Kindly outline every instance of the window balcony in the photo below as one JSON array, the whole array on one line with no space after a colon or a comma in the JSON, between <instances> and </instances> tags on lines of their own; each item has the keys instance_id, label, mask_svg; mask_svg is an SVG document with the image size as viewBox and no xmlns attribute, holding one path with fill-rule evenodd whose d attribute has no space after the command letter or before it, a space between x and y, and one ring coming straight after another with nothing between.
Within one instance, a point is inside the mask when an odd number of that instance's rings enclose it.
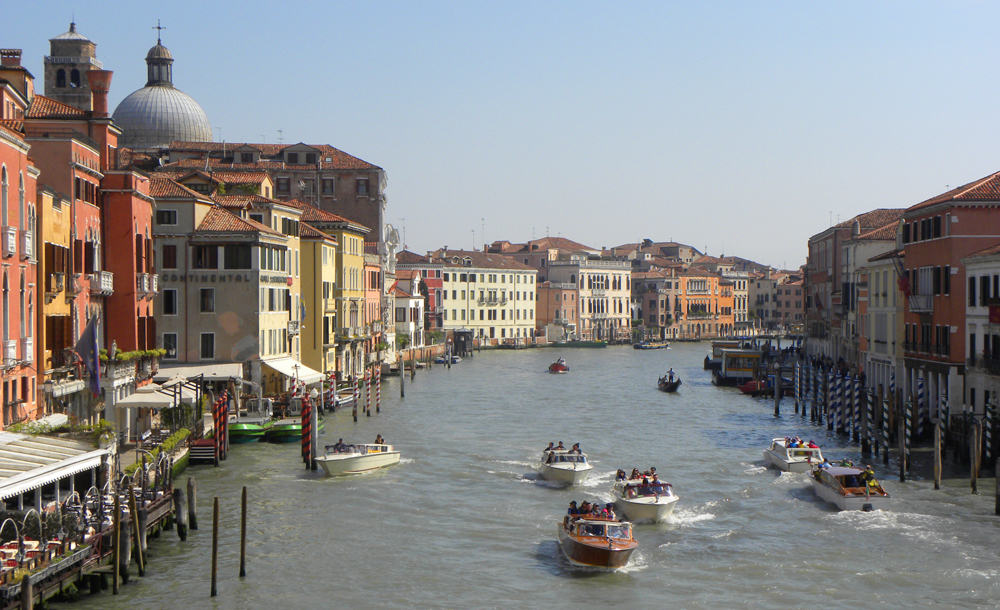
<instances>
[{"instance_id":1,"label":"window balcony","mask_svg":"<svg viewBox=\"0 0 1000 610\"><path fill-rule=\"evenodd\" d=\"M34 350L33 341L33 337L23 337L21 340L21 356L22 360L33 360L33 354Z\"/></svg>"},{"instance_id":2,"label":"window balcony","mask_svg":"<svg viewBox=\"0 0 1000 610\"><path fill-rule=\"evenodd\" d=\"M3 257L11 257L16 255L17 245L17 227L5 226L2 231L3 253Z\"/></svg>"},{"instance_id":3,"label":"window balcony","mask_svg":"<svg viewBox=\"0 0 1000 610\"><path fill-rule=\"evenodd\" d=\"M33 231L23 231L21 234L21 258L26 260L33 258L34 253L34 249Z\"/></svg>"},{"instance_id":4,"label":"window balcony","mask_svg":"<svg viewBox=\"0 0 1000 610\"><path fill-rule=\"evenodd\" d=\"M933 312L933 295L911 295L908 302L910 312L915 313L929 314Z\"/></svg>"},{"instance_id":5,"label":"window balcony","mask_svg":"<svg viewBox=\"0 0 1000 610\"><path fill-rule=\"evenodd\" d=\"M46 292L52 295L62 292L65 288L65 274L62 272L55 272L50 274L49 274L46 286Z\"/></svg>"},{"instance_id":6,"label":"window balcony","mask_svg":"<svg viewBox=\"0 0 1000 610\"><path fill-rule=\"evenodd\" d=\"M138 273L136 276L136 289L138 294L144 296L152 293L152 283L150 274L144 273Z\"/></svg>"},{"instance_id":7,"label":"window balcony","mask_svg":"<svg viewBox=\"0 0 1000 610\"><path fill-rule=\"evenodd\" d=\"M8 340L4 342L4 363L12 363L17 361L17 340Z\"/></svg>"},{"instance_id":8,"label":"window balcony","mask_svg":"<svg viewBox=\"0 0 1000 610\"><path fill-rule=\"evenodd\" d=\"M291 336L297 336L300 332L300 321L296 320L288 320L288 334Z\"/></svg>"},{"instance_id":9,"label":"window balcony","mask_svg":"<svg viewBox=\"0 0 1000 610\"><path fill-rule=\"evenodd\" d=\"M90 282L90 293L96 295L109 295L114 293L114 277L112 272L102 271L89 274Z\"/></svg>"},{"instance_id":10,"label":"window balcony","mask_svg":"<svg viewBox=\"0 0 1000 610\"><path fill-rule=\"evenodd\" d=\"M159 294L159 278L158 274L150 274L151 290L151 294Z\"/></svg>"}]
</instances>

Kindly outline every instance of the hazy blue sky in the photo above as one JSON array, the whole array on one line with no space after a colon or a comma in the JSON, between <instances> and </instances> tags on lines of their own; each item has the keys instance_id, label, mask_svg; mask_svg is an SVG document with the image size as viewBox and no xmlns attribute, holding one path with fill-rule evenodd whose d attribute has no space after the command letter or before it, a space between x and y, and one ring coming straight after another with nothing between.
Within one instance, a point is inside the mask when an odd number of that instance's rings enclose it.
<instances>
[{"instance_id":1,"label":"hazy blue sky","mask_svg":"<svg viewBox=\"0 0 1000 610\"><path fill-rule=\"evenodd\" d=\"M40 80L47 39L65 31L74 12L79 31L98 43L98 57L113 71L112 106L145 82L144 54L155 41L154 21L164 21L163 41L175 56L174 84L200 101L215 128L217 140L278 142L328 143L388 170L389 221L404 228L410 249L481 246L486 241L562 235L599 248L644 238L670 239L779 266L804 263L806 239L835 221L877 207L903 207L999 169L993 146L996 122L999 3L985 2L501 2L54 2L5 2L0 21L0 47L24 47L26 64Z\"/></svg>"}]
</instances>

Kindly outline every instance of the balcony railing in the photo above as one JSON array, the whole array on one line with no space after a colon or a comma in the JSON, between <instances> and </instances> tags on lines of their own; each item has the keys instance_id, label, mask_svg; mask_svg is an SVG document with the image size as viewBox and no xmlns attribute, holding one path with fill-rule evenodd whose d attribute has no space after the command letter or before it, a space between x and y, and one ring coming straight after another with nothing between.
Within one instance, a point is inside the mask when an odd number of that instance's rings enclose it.
<instances>
[{"instance_id":1,"label":"balcony railing","mask_svg":"<svg viewBox=\"0 0 1000 610\"><path fill-rule=\"evenodd\" d=\"M89 274L90 282L90 293L94 294L111 295L114 291L114 277L112 272L102 271Z\"/></svg>"},{"instance_id":2,"label":"balcony railing","mask_svg":"<svg viewBox=\"0 0 1000 610\"><path fill-rule=\"evenodd\" d=\"M32 258L34 253L33 242L33 231L23 231L21 234L21 259L28 259Z\"/></svg>"},{"instance_id":3,"label":"balcony railing","mask_svg":"<svg viewBox=\"0 0 1000 610\"><path fill-rule=\"evenodd\" d=\"M483 306L494 306L501 305L499 306L507 305L508 301L506 297L500 298L495 298L485 297L477 300L478 305Z\"/></svg>"},{"instance_id":4,"label":"balcony railing","mask_svg":"<svg viewBox=\"0 0 1000 610\"><path fill-rule=\"evenodd\" d=\"M911 295L909 298L909 310L913 313L933 313L933 295Z\"/></svg>"},{"instance_id":5,"label":"balcony railing","mask_svg":"<svg viewBox=\"0 0 1000 610\"><path fill-rule=\"evenodd\" d=\"M17 340L8 340L4 342L4 362L7 363L15 362L17 359Z\"/></svg>"},{"instance_id":6,"label":"balcony railing","mask_svg":"<svg viewBox=\"0 0 1000 610\"><path fill-rule=\"evenodd\" d=\"M151 282L151 294L159 294L159 278L158 274L150 274Z\"/></svg>"},{"instance_id":7,"label":"balcony railing","mask_svg":"<svg viewBox=\"0 0 1000 610\"><path fill-rule=\"evenodd\" d=\"M33 343L33 337L23 337L21 340L21 360L33 360L33 354L34 350Z\"/></svg>"},{"instance_id":8,"label":"balcony railing","mask_svg":"<svg viewBox=\"0 0 1000 610\"><path fill-rule=\"evenodd\" d=\"M2 231L3 253L3 257L10 257L15 256L17 247L17 227L5 226Z\"/></svg>"},{"instance_id":9,"label":"balcony railing","mask_svg":"<svg viewBox=\"0 0 1000 610\"><path fill-rule=\"evenodd\" d=\"M300 321L296 320L288 320L288 335L293 336L298 335L300 331Z\"/></svg>"},{"instance_id":10,"label":"balcony railing","mask_svg":"<svg viewBox=\"0 0 1000 610\"><path fill-rule=\"evenodd\" d=\"M79 273L73 273L71 277L67 280L66 289L67 293L71 296L74 296L78 294L82 291L82 278L83 274Z\"/></svg>"},{"instance_id":11,"label":"balcony railing","mask_svg":"<svg viewBox=\"0 0 1000 610\"><path fill-rule=\"evenodd\" d=\"M65 274L62 272L55 272L50 274L49 274L46 288L46 292L53 294L61 292L65 289Z\"/></svg>"}]
</instances>

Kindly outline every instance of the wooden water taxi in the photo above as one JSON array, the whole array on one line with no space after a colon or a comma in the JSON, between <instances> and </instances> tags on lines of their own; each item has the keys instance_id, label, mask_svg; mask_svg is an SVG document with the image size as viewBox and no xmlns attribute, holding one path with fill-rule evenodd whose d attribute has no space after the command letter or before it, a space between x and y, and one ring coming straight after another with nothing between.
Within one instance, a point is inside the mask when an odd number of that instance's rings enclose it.
<instances>
[{"instance_id":1,"label":"wooden water taxi","mask_svg":"<svg viewBox=\"0 0 1000 610\"><path fill-rule=\"evenodd\" d=\"M834 504L841 510L869 510L885 507L891 497L873 477L865 479L865 471L856 468L844 467L815 468L812 474L812 482L815 493L821 499Z\"/></svg>"},{"instance_id":2,"label":"wooden water taxi","mask_svg":"<svg viewBox=\"0 0 1000 610\"><path fill-rule=\"evenodd\" d=\"M250 398L244 402L246 409L240 409L238 413L230 416L228 429L230 444L257 442L263 439L266 432L272 424L273 407L271 399Z\"/></svg>"},{"instance_id":3,"label":"wooden water taxi","mask_svg":"<svg viewBox=\"0 0 1000 610\"><path fill-rule=\"evenodd\" d=\"M670 345L669 342L660 340L651 340L649 341L643 341L633 344L633 348L639 350L669 349Z\"/></svg>"},{"instance_id":4,"label":"wooden water taxi","mask_svg":"<svg viewBox=\"0 0 1000 610\"><path fill-rule=\"evenodd\" d=\"M761 354L760 350L728 349L722 349L720 368L712 371L714 384L720 386L736 386L757 376L761 361Z\"/></svg>"},{"instance_id":5,"label":"wooden water taxi","mask_svg":"<svg viewBox=\"0 0 1000 610\"><path fill-rule=\"evenodd\" d=\"M362 473L398 464L400 460L400 454L391 444L345 444L339 443L335 445L329 445L325 447L325 454L316 458L316 462L323 470L327 476L336 476Z\"/></svg>"},{"instance_id":6,"label":"wooden water taxi","mask_svg":"<svg viewBox=\"0 0 1000 610\"><path fill-rule=\"evenodd\" d=\"M558 538L561 550L571 563L578 566L607 569L623 568L638 545L633 536L632 523L591 516L580 516L568 515L558 527Z\"/></svg>"},{"instance_id":7,"label":"wooden water taxi","mask_svg":"<svg viewBox=\"0 0 1000 610\"><path fill-rule=\"evenodd\" d=\"M766 463L783 471L798 473L809 472L824 461L820 447L788 447L788 438L775 438L764 452L764 458Z\"/></svg>"}]
</instances>

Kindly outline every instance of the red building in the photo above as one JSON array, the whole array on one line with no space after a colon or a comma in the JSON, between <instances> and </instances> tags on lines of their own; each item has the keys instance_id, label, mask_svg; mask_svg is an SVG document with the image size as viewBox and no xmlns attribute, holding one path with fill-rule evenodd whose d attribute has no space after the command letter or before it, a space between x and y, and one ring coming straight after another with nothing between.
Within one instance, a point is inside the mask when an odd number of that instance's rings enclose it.
<instances>
[{"instance_id":1,"label":"red building","mask_svg":"<svg viewBox=\"0 0 1000 610\"><path fill-rule=\"evenodd\" d=\"M908 296L905 301L904 388L908 396L917 396L920 382L924 387L925 402L917 405L922 420L935 419L942 395L947 397L953 410L963 403L963 378L965 371L966 343L964 334L967 282L962 258L997 243L1000 232L1000 171L944 193L908 208L903 216L901 230L905 273L903 287Z\"/></svg>"},{"instance_id":2,"label":"red building","mask_svg":"<svg viewBox=\"0 0 1000 610\"><path fill-rule=\"evenodd\" d=\"M29 146L24 137L24 115L33 93L32 76L20 64L20 50L4 49L0 51L0 262L2 266L0 285L2 292L2 327L0 331L0 400L2 404L2 426L37 417L37 394L36 357L34 343L37 327L35 312L38 305L37 294L35 240L38 234L36 223L36 182L39 172L29 155Z\"/></svg>"}]
</instances>

